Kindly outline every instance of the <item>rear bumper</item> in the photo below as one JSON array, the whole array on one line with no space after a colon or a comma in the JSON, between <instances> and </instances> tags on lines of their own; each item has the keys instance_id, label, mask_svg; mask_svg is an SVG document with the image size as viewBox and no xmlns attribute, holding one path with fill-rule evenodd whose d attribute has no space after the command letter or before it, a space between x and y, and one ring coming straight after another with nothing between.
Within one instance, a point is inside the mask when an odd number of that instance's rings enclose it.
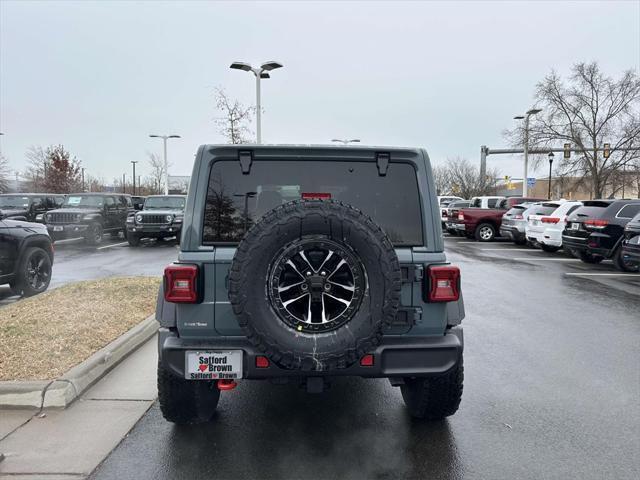
<instances>
[{"instance_id":1,"label":"rear bumper","mask_svg":"<svg viewBox=\"0 0 640 480\"><path fill-rule=\"evenodd\" d=\"M462 357L463 345L463 332L461 327L455 327L448 330L445 335L417 337L405 336L386 336L375 350L371 352L374 356L374 366L364 367L357 362L348 368L331 370L315 371L292 370L280 368L272 362L268 368L256 368L255 357L262 354L244 337L222 337L206 339L180 338L175 331L164 328L160 328L158 339L159 358L164 368L184 379L185 367L185 352L189 350L243 350L243 379L259 379L293 377L316 377L353 376L377 378L420 376L435 376L443 374L455 367Z\"/></svg>"},{"instance_id":2,"label":"rear bumper","mask_svg":"<svg viewBox=\"0 0 640 480\"><path fill-rule=\"evenodd\" d=\"M611 238L607 235L603 235L595 233L591 233L588 237L579 237L563 234L562 237L562 242L563 248L578 251L584 251L591 254L602 256L608 259L613 254L612 249L607 246Z\"/></svg>"},{"instance_id":3,"label":"rear bumper","mask_svg":"<svg viewBox=\"0 0 640 480\"><path fill-rule=\"evenodd\" d=\"M510 226L500 226L500 235L504 237L508 238L514 241L523 241L525 238L525 232L520 230L516 227Z\"/></svg>"}]
</instances>

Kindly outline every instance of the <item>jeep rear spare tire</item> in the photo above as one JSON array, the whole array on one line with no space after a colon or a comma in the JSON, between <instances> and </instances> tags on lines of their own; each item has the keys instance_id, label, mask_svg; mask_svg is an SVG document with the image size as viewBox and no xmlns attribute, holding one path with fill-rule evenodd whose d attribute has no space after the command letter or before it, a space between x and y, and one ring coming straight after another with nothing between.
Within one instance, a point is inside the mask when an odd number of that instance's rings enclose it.
<instances>
[{"instance_id":1,"label":"jeep rear spare tire","mask_svg":"<svg viewBox=\"0 0 640 480\"><path fill-rule=\"evenodd\" d=\"M380 343L383 329L394 320L399 306L401 282L399 263L392 244L381 228L359 210L337 201L317 200L292 201L265 214L247 233L238 246L231 266L229 297L234 311L245 334L257 349L283 368L316 371L348 367Z\"/></svg>"}]
</instances>

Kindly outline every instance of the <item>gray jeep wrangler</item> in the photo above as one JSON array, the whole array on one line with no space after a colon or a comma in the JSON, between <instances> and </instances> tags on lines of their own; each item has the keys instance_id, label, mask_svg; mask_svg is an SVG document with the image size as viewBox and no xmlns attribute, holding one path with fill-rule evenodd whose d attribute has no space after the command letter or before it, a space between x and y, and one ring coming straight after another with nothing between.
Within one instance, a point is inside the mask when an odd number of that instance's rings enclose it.
<instances>
[{"instance_id":1,"label":"gray jeep wrangler","mask_svg":"<svg viewBox=\"0 0 640 480\"><path fill-rule=\"evenodd\" d=\"M165 419L177 423L198 423L212 419L221 391L234 389L240 379L267 379L275 383L295 382L313 393L322 392L331 379L341 375L389 379L392 385L399 386L411 416L438 420L457 412L463 388L463 336L460 324L464 316L459 269L448 264L444 255L438 203L428 156L423 149L310 146L204 145L197 152L186 205L178 261L165 269L163 285L159 294L156 317L160 323L158 377L159 403Z\"/></svg>"}]
</instances>

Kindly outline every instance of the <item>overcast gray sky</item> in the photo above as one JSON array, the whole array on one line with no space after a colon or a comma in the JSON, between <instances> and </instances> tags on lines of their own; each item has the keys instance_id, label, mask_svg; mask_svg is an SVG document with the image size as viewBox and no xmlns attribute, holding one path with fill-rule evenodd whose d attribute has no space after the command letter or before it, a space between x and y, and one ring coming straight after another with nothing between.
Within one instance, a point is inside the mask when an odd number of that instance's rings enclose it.
<instances>
[{"instance_id":1,"label":"overcast gray sky","mask_svg":"<svg viewBox=\"0 0 640 480\"><path fill-rule=\"evenodd\" d=\"M222 85L233 96L248 104L255 102L253 76L227 68L234 59L255 63L274 59L286 65L263 84L263 142L268 143L327 143L332 137L360 137L366 144L426 146L434 163L445 162L447 157L462 156L478 162L480 145L503 146L502 130L512 125L514 114L522 113L532 104L534 85L553 68L565 75L574 62L598 60L605 72L617 77L623 70L640 68L640 1L573 2L239 2L1 1L0 6L0 126L2 151L14 169L24 169L24 153L30 145L63 144L80 159L88 172L109 180L130 172L130 160L140 160L138 171L146 174L146 151L161 153L161 142L147 138L149 133L177 133L184 138L170 142L171 174L190 174L197 145L224 141L216 131L213 87ZM505 174L521 176L520 157L489 156L489 166L496 166Z\"/></svg>"}]
</instances>

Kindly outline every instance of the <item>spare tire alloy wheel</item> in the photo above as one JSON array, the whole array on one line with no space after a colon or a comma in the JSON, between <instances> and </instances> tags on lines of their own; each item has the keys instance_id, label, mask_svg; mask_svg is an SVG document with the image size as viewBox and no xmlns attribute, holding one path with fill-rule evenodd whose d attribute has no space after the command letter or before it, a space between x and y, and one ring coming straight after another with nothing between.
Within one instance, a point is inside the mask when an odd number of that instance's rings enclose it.
<instances>
[{"instance_id":1,"label":"spare tire alloy wheel","mask_svg":"<svg viewBox=\"0 0 640 480\"><path fill-rule=\"evenodd\" d=\"M399 306L401 281L399 263L392 244L381 228L359 210L339 202L327 200L304 200L291 202L268 212L247 233L238 246L231 266L229 296L234 312L243 331L256 349L282 368L320 371L348 367L367 353L371 353L381 341L383 329L394 321Z\"/></svg>"},{"instance_id":2,"label":"spare tire alloy wheel","mask_svg":"<svg viewBox=\"0 0 640 480\"><path fill-rule=\"evenodd\" d=\"M297 331L308 332L317 332L328 331L339 327L347 322L358 308L365 290L365 277L359 260L348 248L324 237L317 238L303 238L286 246L273 265L269 281L269 296L280 318Z\"/></svg>"}]
</instances>

